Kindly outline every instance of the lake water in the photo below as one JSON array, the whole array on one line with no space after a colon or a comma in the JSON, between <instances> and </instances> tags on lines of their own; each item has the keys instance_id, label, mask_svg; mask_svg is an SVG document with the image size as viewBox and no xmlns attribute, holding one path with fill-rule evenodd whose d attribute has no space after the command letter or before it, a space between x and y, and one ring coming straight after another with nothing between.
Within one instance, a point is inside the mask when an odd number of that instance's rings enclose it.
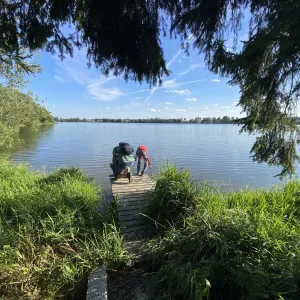
<instances>
[{"instance_id":1,"label":"lake water","mask_svg":"<svg viewBox=\"0 0 300 300\"><path fill-rule=\"evenodd\" d=\"M150 172L157 172L160 164L168 162L176 163L177 167L190 170L194 178L202 178L211 183L218 182L229 186L235 189L248 187L266 187L280 182L278 178L273 176L279 173L280 169L262 164L254 163L249 156L249 152L256 137L245 134L239 134L239 128L233 125L195 124L131 124L109 123L61 123L51 126L41 126L37 132L24 128L19 133L24 142L13 150L13 159L18 162L28 162L35 170L44 167L49 170L62 165L67 166L77 166L83 169L87 175L95 178L97 182L102 184L105 190L109 190L109 180L108 175L112 173L108 165L111 161L113 147L121 141L130 143L136 149L139 144L147 145L154 169Z\"/></svg>"}]
</instances>

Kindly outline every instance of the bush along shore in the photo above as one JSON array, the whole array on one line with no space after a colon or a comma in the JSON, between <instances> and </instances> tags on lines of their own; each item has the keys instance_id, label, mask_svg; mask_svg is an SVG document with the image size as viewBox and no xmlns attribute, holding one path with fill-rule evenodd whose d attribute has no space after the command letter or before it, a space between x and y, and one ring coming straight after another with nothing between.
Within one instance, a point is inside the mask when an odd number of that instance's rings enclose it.
<instances>
[{"instance_id":1,"label":"bush along shore","mask_svg":"<svg viewBox=\"0 0 300 300\"><path fill-rule=\"evenodd\" d=\"M154 255L154 269L149 290L154 299L291 299L300 299L300 226L299 222L300 214L300 181L292 180L284 188L274 187L268 190L260 189L249 189L227 193L220 193L216 187L212 187L205 183L200 184L192 181L188 172L177 170L175 166L168 165L162 168L160 175L156 180L156 189L149 194L150 208L149 217L156 221L156 225L160 230L160 234L149 243Z\"/></svg>"},{"instance_id":2,"label":"bush along shore","mask_svg":"<svg viewBox=\"0 0 300 300\"><path fill-rule=\"evenodd\" d=\"M0 299L72 299L72 294L92 270L103 263L109 268L119 268L127 259L126 253L122 247L122 242L114 220L116 213L114 203L108 208L104 216L97 211L102 204L102 190L80 170L76 168L61 168L50 173L29 171L28 166L2 163L0 167Z\"/></svg>"}]
</instances>

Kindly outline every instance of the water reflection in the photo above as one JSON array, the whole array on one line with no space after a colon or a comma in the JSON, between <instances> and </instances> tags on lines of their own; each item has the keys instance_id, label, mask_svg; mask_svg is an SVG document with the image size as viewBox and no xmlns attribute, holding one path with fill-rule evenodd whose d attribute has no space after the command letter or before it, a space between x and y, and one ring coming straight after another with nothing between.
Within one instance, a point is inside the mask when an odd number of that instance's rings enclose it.
<instances>
[{"instance_id":1,"label":"water reflection","mask_svg":"<svg viewBox=\"0 0 300 300\"><path fill-rule=\"evenodd\" d=\"M11 150L11 154L17 153L21 155L27 152L28 154L30 153L34 153L37 149L42 138L43 139L47 139L53 130L55 125L54 124L52 125L41 125L37 126L34 128L25 127L21 127L18 134L17 134L15 138L15 142L13 147Z\"/></svg>"},{"instance_id":2,"label":"water reflection","mask_svg":"<svg viewBox=\"0 0 300 300\"><path fill-rule=\"evenodd\" d=\"M113 147L121 141L128 142L136 149L138 145L144 144L148 147L155 173L159 170L159 165L168 161L175 164L180 168L189 169L194 178L203 178L210 183L221 182L234 188L257 187L264 187L279 183L279 179L273 176L279 173L280 169L275 167L270 167L265 164L253 163L248 154L255 139L254 135L239 134L239 127L231 125L165 124L127 124L105 123L60 123L53 126L41 126L37 132L24 128L20 132L20 137L24 140L23 144L17 146L13 153L13 159L18 162L27 161L37 170L44 166L49 170L61 165L68 166L77 166L83 168L87 175L95 178L98 183L103 184L105 191L109 189L110 184L108 176L111 172L109 164ZM135 172L136 165L132 168Z\"/></svg>"}]
</instances>

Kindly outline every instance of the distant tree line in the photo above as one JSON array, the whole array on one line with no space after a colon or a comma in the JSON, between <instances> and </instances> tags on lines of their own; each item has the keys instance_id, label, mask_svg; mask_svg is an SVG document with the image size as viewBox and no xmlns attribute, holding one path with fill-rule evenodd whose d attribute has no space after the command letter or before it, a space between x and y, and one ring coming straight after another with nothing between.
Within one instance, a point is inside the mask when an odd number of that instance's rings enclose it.
<instances>
[{"instance_id":1,"label":"distant tree line","mask_svg":"<svg viewBox=\"0 0 300 300\"><path fill-rule=\"evenodd\" d=\"M205 118L197 117L196 118L187 120L186 118L163 119L162 118L132 119L122 119L120 118L116 119L102 118L100 119L96 118L92 119L82 118L61 118L55 117L55 121L58 122L87 122L120 123L180 123L213 124L229 124L238 119L238 118L237 118L225 116L221 118L219 117L203 117Z\"/></svg>"}]
</instances>

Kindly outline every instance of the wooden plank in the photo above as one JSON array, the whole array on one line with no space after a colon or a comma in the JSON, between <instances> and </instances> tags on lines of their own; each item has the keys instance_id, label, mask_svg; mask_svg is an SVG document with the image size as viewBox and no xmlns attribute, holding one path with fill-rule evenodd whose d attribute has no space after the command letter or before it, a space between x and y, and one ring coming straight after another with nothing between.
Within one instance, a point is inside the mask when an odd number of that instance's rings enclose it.
<instances>
[{"instance_id":1,"label":"wooden plank","mask_svg":"<svg viewBox=\"0 0 300 300\"><path fill-rule=\"evenodd\" d=\"M125 205L134 205L135 203L140 204L145 204L146 207L148 204L148 202L142 199L136 200L138 199L132 199L134 200L120 201L118 202L120 207L123 207Z\"/></svg>"},{"instance_id":2,"label":"wooden plank","mask_svg":"<svg viewBox=\"0 0 300 300\"><path fill-rule=\"evenodd\" d=\"M147 238L155 236L154 235L153 230L149 229L147 230L139 230L135 232L132 232L124 233L124 237L125 241L134 241Z\"/></svg>"},{"instance_id":3,"label":"wooden plank","mask_svg":"<svg viewBox=\"0 0 300 300\"><path fill-rule=\"evenodd\" d=\"M123 197L127 195L133 195L144 194L146 197L146 194L149 194L147 193L153 191L153 189L147 189L142 191L136 190L127 190L115 191L111 194L113 194L113 196L117 197L118 194L120 199L121 195Z\"/></svg>"},{"instance_id":4,"label":"wooden plank","mask_svg":"<svg viewBox=\"0 0 300 300\"><path fill-rule=\"evenodd\" d=\"M116 197L120 198L121 197L125 195L123 194L128 194L128 192L132 192L133 193L137 192L137 190L128 190L124 191L116 191L113 193L113 197L117 198ZM147 190L146 190L143 192L151 191L153 190L149 189Z\"/></svg>"},{"instance_id":5,"label":"wooden plank","mask_svg":"<svg viewBox=\"0 0 300 300\"><path fill-rule=\"evenodd\" d=\"M119 222L119 224L120 230L131 227L139 226L140 225L144 225L144 220L140 218L141 219L136 220L132 220Z\"/></svg>"},{"instance_id":6,"label":"wooden plank","mask_svg":"<svg viewBox=\"0 0 300 300\"><path fill-rule=\"evenodd\" d=\"M123 197L131 194L132 195L137 195L137 193L138 193L142 194L146 196L146 193L147 195L149 191L150 192L154 190L150 188L149 189L145 189L142 191L137 190L135 189L131 189L121 190L113 191L113 196L117 197L118 194L120 199L120 197Z\"/></svg>"},{"instance_id":7,"label":"wooden plank","mask_svg":"<svg viewBox=\"0 0 300 300\"><path fill-rule=\"evenodd\" d=\"M112 189L113 194L116 193L121 192L125 193L123 192L139 192L152 190L155 188L152 186L146 186L142 187L134 186L135 185L131 186L119 188Z\"/></svg>"},{"instance_id":8,"label":"wooden plank","mask_svg":"<svg viewBox=\"0 0 300 300\"><path fill-rule=\"evenodd\" d=\"M135 210L140 212L147 211L147 205L141 204L130 204L128 205L128 204L126 205L118 206L118 210L121 211L131 210Z\"/></svg>"},{"instance_id":9,"label":"wooden plank","mask_svg":"<svg viewBox=\"0 0 300 300\"><path fill-rule=\"evenodd\" d=\"M151 228L148 224L144 225L146 224L142 225L132 226L131 227L125 228L120 228L120 232L121 234L125 233L129 233L148 230Z\"/></svg>"},{"instance_id":10,"label":"wooden plank","mask_svg":"<svg viewBox=\"0 0 300 300\"><path fill-rule=\"evenodd\" d=\"M118 203L120 207L131 205L135 205L135 203L140 205L141 204L145 204L147 207L148 202L144 201L145 200L140 200L134 199L136 200L126 201L119 201Z\"/></svg>"},{"instance_id":11,"label":"wooden plank","mask_svg":"<svg viewBox=\"0 0 300 300\"><path fill-rule=\"evenodd\" d=\"M143 218L138 214L140 213L135 213L137 214L121 215L117 218L119 218L119 222L134 220L137 220Z\"/></svg>"},{"instance_id":12,"label":"wooden plank","mask_svg":"<svg viewBox=\"0 0 300 300\"><path fill-rule=\"evenodd\" d=\"M139 192L151 190L153 190L156 188L152 185L145 185L141 186L137 185L130 185L123 187L116 187L112 188L112 192L127 191L135 190L135 191Z\"/></svg>"},{"instance_id":13,"label":"wooden plank","mask_svg":"<svg viewBox=\"0 0 300 300\"><path fill-rule=\"evenodd\" d=\"M139 214L141 212L135 209L126 209L124 210L119 210L118 213L119 217L122 216L128 216L130 215L135 216Z\"/></svg>"},{"instance_id":14,"label":"wooden plank","mask_svg":"<svg viewBox=\"0 0 300 300\"><path fill-rule=\"evenodd\" d=\"M113 187L111 188L122 187L135 186L133 185L140 186L144 186L148 185L155 186L155 183L151 182L134 182L128 183L129 182L125 183L113 183L111 186Z\"/></svg>"},{"instance_id":15,"label":"wooden plank","mask_svg":"<svg viewBox=\"0 0 300 300\"><path fill-rule=\"evenodd\" d=\"M153 182L154 184L154 181L148 178L138 177L138 178L131 176L131 181L132 183L145 182ZM124 183L128 182L128 178L120 178L116 180L111 178L110 181L113 184L117 184Z\"/></svg>"},{"instance_id":16,"label":"wooden plank","mask_svg":"<svg viewBox=\"0 0 300 300\"><path fill-rule=\"evenodd\" d=\"M153 186L154 188L155 184L152 182L138 182L134 183L134 182L132 183L112 184L112 189L119 187L117 188L132 186L137 186L141 187L146 186Z\"/></svg>"},{"instance_id":17,"label":"wooden plank","mask_svg":"<svg viewBox=\"0 0 300 300\"><path fill-rule=\"evenodd\" d=\"M118 201L130 199L146 199L147 195L144 193L138 193L124 194L124 192L121 196L121 197L118 198Z\"/></svg>"}]
</instances>

